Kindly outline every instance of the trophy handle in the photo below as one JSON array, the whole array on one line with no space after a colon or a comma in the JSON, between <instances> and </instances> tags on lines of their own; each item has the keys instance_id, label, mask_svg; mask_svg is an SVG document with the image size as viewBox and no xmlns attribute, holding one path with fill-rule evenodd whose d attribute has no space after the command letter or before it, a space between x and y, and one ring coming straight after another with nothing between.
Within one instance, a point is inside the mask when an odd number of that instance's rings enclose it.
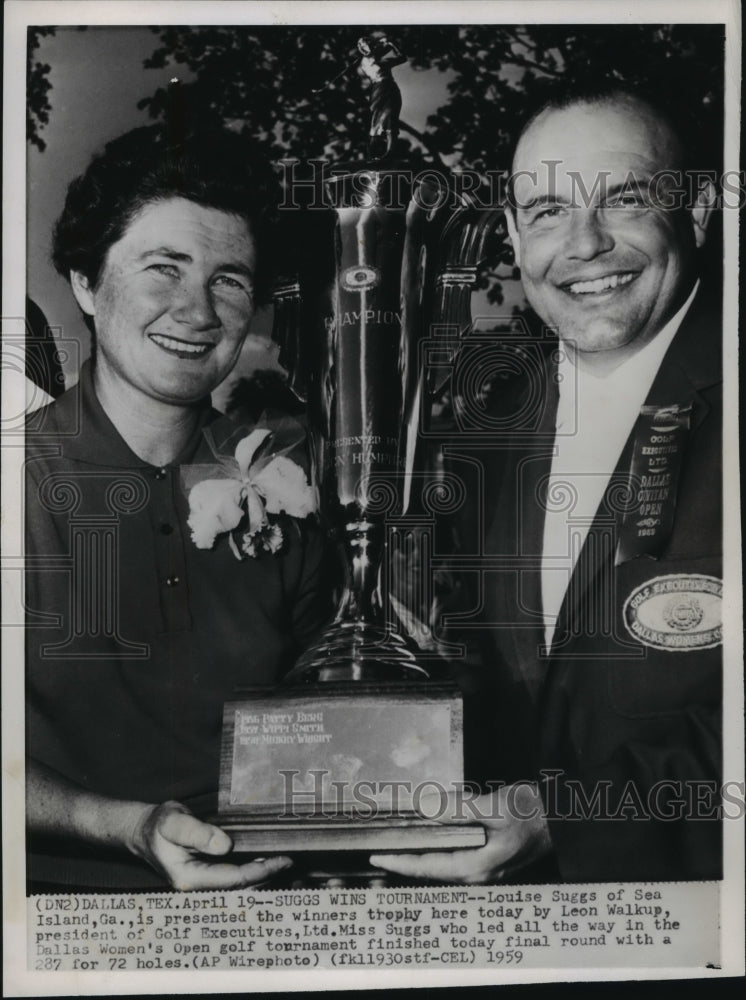
<instances>
[{"instance_id":1,"label":"trophy handle","mask_svg":"<svg viewBox=\"0 0 746 1000\"><path fill-rule=\"evenodd\" d=\"M450 352L447 363L428 369L428 390L434 397L441 391L452 370L451 365L461 340L472 324L471 299L480 267L487 258L494 255L494 241L499 238L504 241L506 231L503 208L481 209L465 206L456 210L445 226L440 240L438 256L438 273L435 280L435 293L432 311L431 328L434 333L442 331Z\"/></svg>"},{"instance_id":2,"label":"trophy handle","mask_svg":"<svg viewBox=\"0 0 746 1000\"><path fill-rule=\"evenodd\" d=\"M462 342L472 326L472 297L482 264L500 252L496 242L504 242L506 231L503 209L482 210L463 204L449 216L433 241L431 266L424 279L429 300L424 317L427 365L422 350L409 367L418 382L405 391L401 465L406 471L402 494L402 514L399 544L408 544L411 572L417 580L429 581L433 579L431 561L434 524L432 506L427 500L438 492L448 508L447 498L454 492L444 463L438 455L438 447L421 432L422 424L452 376L454 364ZM417 622L429 621L429 616L417 602L409 603L409 595L397 594L412 619ZM441 650L447 650L447 644L441 644Z\"/></svg>"},{"instance_id":3,"label":"trophy handle","mask_svg":"<svg viewBox=\"0 0 746 1000\"><path fill-rule=\"evenodd\" d=\"M410 363L406 367L413 377L404 392L402 451L401 467L407 471L403 492L402 515L411 518L426 518L414 470L431 478L439 474L433 467L432 448L419 432L421 422L443 391L452 374L454 362L462 341L472 325L471 299L483 262L496 255L495 240L504 241L506 231L503 208L479 209L470 205L461 205L444 221L431 248L431 260L423 280L427 288L428 304L424 311L423 325L428 344L434 348L426 366L416 341L410 347Z\"/></svg>"}]
</instances>

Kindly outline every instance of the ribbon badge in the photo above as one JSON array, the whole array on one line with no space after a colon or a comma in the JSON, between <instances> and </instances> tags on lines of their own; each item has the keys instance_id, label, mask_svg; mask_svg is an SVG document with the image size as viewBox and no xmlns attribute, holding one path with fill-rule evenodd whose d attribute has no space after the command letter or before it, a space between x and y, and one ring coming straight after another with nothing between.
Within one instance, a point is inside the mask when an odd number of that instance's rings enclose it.
<instances>
[{"instance_id":1,"label":"ribbon badge","mask_svg":"<svg viewBox=\"0 0 746 1000\"><path fill-rule=\"evenodd\" d=\"M182 483L188 498L190 512L188 523L194 544L201 549L212 549L218 536L227 532L231 551L239 561L247 555L255 558L263 551L277 553L285 542L280 524L271 522L268 515L284 514L297 518L305 518L319 509L316 491L310 484L303 468L287 455L302 442L302 434L288 434L288 427L300 428L294 420L280 421L280 431L259 427L238 441L233 456L219 454L210 430L202 431L216 459L215 463L184 466L181 471ZM239 544L234 536L237 528L241 534Z\"/></svg>"},{"instance_id":2,"label":"ribbon badge","mask_svg":"<svg viewBox=\"0 0 746 1000\"><path fill-rule=\"evenodd\" d=\"M616 560L617 564L642 556L657 559L663 552L673 530L680 470L689 430L692 405L688 403L664 406L646 405L642 407L635 428L630 480L634 494L634 502L625 513L622 524Z\"/></svg>"}]
</instances>

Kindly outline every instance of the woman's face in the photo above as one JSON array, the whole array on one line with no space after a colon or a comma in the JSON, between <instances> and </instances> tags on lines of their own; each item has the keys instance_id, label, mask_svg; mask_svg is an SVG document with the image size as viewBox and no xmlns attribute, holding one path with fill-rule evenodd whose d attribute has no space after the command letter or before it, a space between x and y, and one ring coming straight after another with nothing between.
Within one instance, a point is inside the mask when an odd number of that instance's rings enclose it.
<instances>
[{"instance_id":1,"label":"woman's face","mask_svg":"<svg viewBox=\"0 0 746 1000\"><path fill-rule=\"evenodd\" d=\"M245 219L179 197L147 204L136 215L120 239L109 248L97 285L92 288L82 274L72 273L73 290L82 309L94 319L96 331L97 374L126 383L148 398L175 404L192 404L208 396L234 367L255 311L253 283L256 261L254 238Z\"/></svg>"}]
</instances>

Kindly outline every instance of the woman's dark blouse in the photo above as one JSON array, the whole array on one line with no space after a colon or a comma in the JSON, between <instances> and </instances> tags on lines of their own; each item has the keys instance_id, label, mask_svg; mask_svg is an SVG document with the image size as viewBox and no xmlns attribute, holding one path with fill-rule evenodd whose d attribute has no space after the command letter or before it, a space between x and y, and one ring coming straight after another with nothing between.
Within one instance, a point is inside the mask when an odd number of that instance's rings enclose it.
<instances>
[{"instance_id":1,"label":"woman's dark blouse","mask_svg":"<svg viewBox=\"0 0 746 1000\"><path fill-rule=\"evenodd\" d=\"M180 464L215 461L201 431L208 424L215 442L235 443L237 426L206 406L194 436L173 464L159 469L142 461L129 448L99 405L88 366L84 366L79 384L29 420L26 448L27 754L87 789L118 798L154 802L176 799L203 815L215 809L223 705L240 687L276 684L322 623L325 601L320 582L322 543L315 526L285 518L283 551L238 562L223 535L210 551L196 548L187 525L188 503L180 479Z\"/></svg>"}]
</instances>

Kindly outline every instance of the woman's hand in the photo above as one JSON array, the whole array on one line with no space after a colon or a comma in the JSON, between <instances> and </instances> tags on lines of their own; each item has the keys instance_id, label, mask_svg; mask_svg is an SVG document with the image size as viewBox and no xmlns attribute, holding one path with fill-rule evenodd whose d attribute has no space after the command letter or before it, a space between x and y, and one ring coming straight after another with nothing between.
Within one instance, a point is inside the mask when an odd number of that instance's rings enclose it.
<instances>
[{"instance_id":1,"label":"woman's hand","mask_svg":"<svg viewBox=\"0 0 746 1000\"><path fill-rule=\"evenodd\" d=\"M108 797L81 788L48 767L30 758L27 762L27 823L30 830L48 835L77 839L83 842L129 851L145 861L168 880L173 888L181 890L197 890L237 888L265 882L292 863L288 857L276 857L237 864L223 860L233 847L230 838L222 829L197 819L183 804L172 801L157 805Z\"/></svg>"},{"instance_id":2,"label":"woman's hand","mask_svg":"<svg viewBox=\"0 0 746 1000\"><path fill-rule=\"evenodd\" d=\"M220 828L199 820L183 805L172 800L160 805L147 807L134 831L130 849L168 879L173 888L181 890L230 889L266 882L279 872L293 864L289 857L276 857L237 864L211 858L222 858L232 850L231 838Z\"/></svg>"}]
</instances>

